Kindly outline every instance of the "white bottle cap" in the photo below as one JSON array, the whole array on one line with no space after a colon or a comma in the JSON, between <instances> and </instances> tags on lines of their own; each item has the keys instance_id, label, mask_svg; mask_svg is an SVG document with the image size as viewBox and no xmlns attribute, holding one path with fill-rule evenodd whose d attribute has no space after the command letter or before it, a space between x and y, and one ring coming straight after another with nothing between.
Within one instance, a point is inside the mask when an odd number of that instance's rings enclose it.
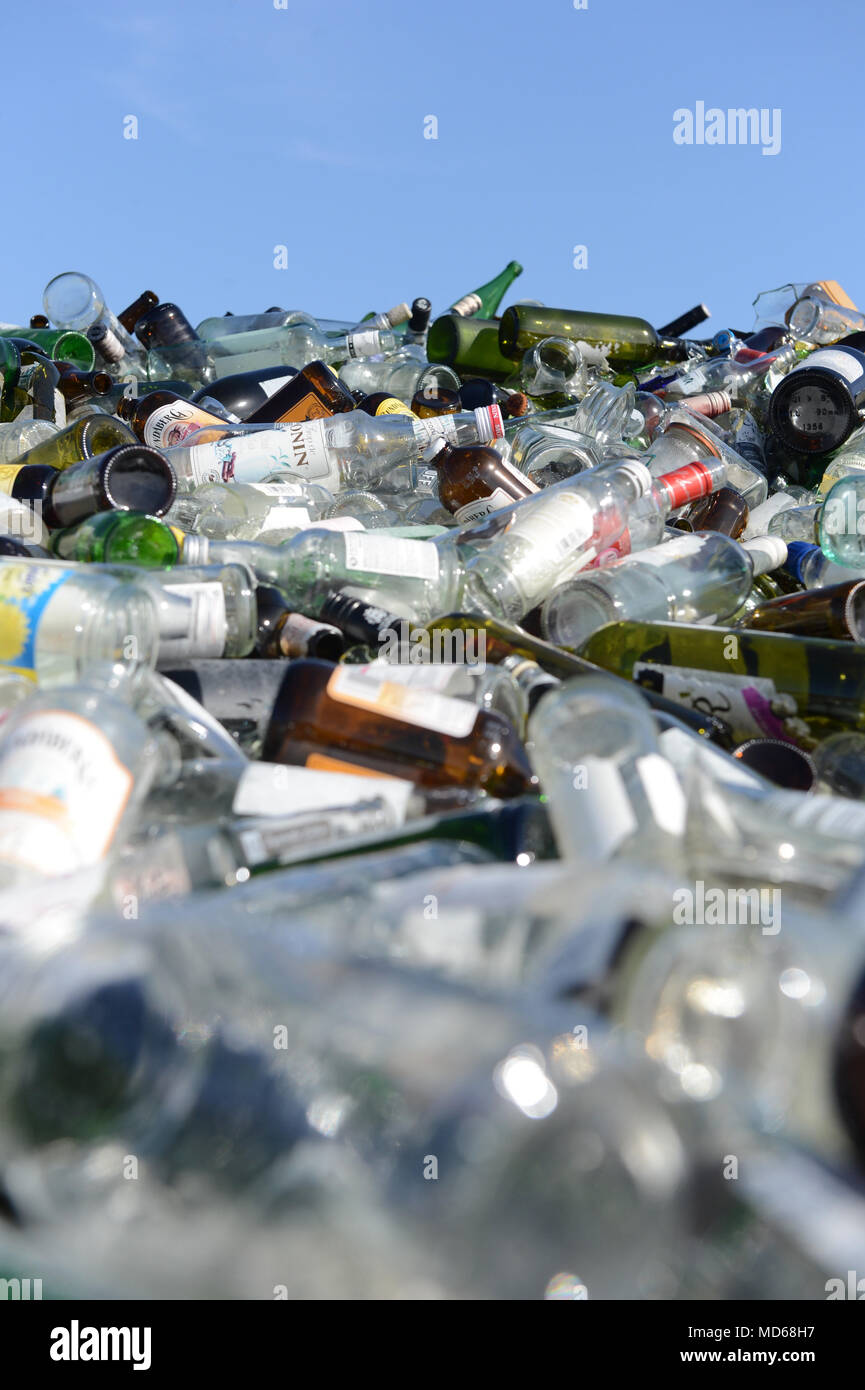
<instances>
[{"instance_id":1,"label":"white bottle cap","mask_svg":"<svg viewBox=\"0 0 865 1390\"><path fill-rule=\"evenodd\" d=\"M639 460L632 459L618 461L612 466L619 472L626 473L633 481L637 489L637 497L646 496L652 486L653 480L648 466Z\"/></svg>"},{"instance_id":2,"label":"white bottle cap","mask_svg":"<svg viewBox=\"0 0 865 1390\"><path fill-rule=\"evenodd\" d=\"M751 555L754 569L754 575L758 575L770 572L784 564L787 558L787 546L785 541L777 536L768 534L744 541L743 547Z\"/></svg>"}]
</instances>

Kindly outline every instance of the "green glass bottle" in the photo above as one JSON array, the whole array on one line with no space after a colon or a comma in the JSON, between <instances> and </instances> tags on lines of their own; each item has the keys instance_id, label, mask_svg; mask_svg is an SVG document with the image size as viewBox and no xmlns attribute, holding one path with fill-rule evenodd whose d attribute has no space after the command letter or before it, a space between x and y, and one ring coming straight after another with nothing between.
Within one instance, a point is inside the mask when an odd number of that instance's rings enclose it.
<instances>
[{"instance_id":1,"label":"green glass bottle","mask_svg":"<svg viewBox=\"0 0 865 1390\"><path fill-rule=\"evenodd\" d=\"M19 350L14 344L7 342L5 338L0 337L0 392L13 388L17 385L21 364L21 359Z\"/></svg>"},{"instance_id":2,"label":"green glass bottle","mask_svg":"<svg viewBox=\"0 0 865 1390\"><path fill-rule=\"evenodd\" d=\"M85 371L93 371L96 359L93 344L83 334L63 329L51 329L29 328L2 330L2 337L22 337L35 344L52 360L67 362Z\"/></svg>"},{"instance_id":3,"label":"green glass bottle","mask_svg":"<svg viewBox=\"0 0 865 1390\"><path fill-rule=\"evenodd\" d=\"M580 655L651 690L726 721L741 740L757 737L779 738L809 749L834 732L865 731L865 651L853 642L687 624L622 621L602 627L578 647Z\"/></svg>"},{"instance_id":4,"label":"green glass bottle","mask_svg":"<svg viewBox=\"0 0 865 1390\"><path fill-rule=\"evenodd\" d=\"M451 312L467 317L476 317L488 320L494 316L508 288L523 271L523 267L516 261L511 261L498 276L456 301L451 307Z\"/></svg>"},{"instance_id":5,"label":"green glass bottle","mask_svg":"<svg viewBox=\"0 0 865 1390\"><path fill-rule=\"evenodd\" d=\"M441 363L451 366L463 376L472 375L481 376L494 381L503 381L514 375L517 369L516 364L504 356L500 350L498 323L487 319L463 317L456 313L451 312L436 319L428 331L427 354L430 362Z\"/></svg>"},{"instance_id":6,"label":"green glass bottle","mask_svg":"<svg viewBox=\"0 0 865 1390\"><path fill-rule=\"evenodd\" d=\"M673 361L684 360L689 349L682 340L662 339L648 321L636 317L517 304L504 311L499 324L499 346L504 357L519 360L527 350L547 337L558 337L585 343L604 351L611 364L619 370L648 363L663 357Z\"/></svg>"},{"instance_id":7,"label":"green glass bottle","mask_svg":"<svg viewBox=\"0 0 865 1390\"><path fill-rule=\"evenodd\" d=\"M85 459L96 456L119 444L139 442L134 432L125 422L115 417L103 414L95 414L84 417L50 438L43 441L17 458L16 464L45 464L57 469L64 469Z\"/></svg>"},{"instance_id":8,"label":"green glass bottle","mask_svg":"<svg viewBox=\"0 0 865 1390\"><path fill-rule=\"evenodd\" d=\"M179 560L179 544L173 529L158 518L134 511L112 511L91 516L77 525L55 532L51 538L51 549L59 559L83 562L126 563L149 568L169 568Z\"/></svg>"}]
</instances>

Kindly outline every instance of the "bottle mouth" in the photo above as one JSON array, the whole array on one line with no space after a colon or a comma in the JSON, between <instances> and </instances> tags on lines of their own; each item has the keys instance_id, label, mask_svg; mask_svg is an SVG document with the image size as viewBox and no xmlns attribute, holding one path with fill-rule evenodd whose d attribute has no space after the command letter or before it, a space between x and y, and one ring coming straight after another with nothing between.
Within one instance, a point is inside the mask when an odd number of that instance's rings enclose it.
<instances>
[{"instance_id":1,"label":"bottle mouth","mask_svg":"<svg viewBox=\"0 0 865 1390\"><path fill-rule=\"evenodd\" d=\"M748 768L778 786L786 789L804 792L812 791L817 781L817 766L809 755L791 743L778 739L756 739L745 741L732 754Z\"/></svg>"},{"instance_id":2,"label":"bottle mouth","mask_svg":"<svg viewBox=\"0 0 865 1390\"><path fill-rule=\"evenodd\" d=\"M844 610L844 618L848 631L854 642L859 643L865 642L865 580L854 585L847 597Z\"/></svg>"},{"instance_id":3,"label":"bottle mouth","mask_svg":"<svg viewBox=\"0 0 865 1390\"><path fill-rule=\"evenodd\" d=\"M120 510L130 510L158 517L166 512L174 499L177 483L174 471L170 463L161 453L147 446L131 445L118 447L107 460L103 480L104 492L111 507Z\"/></svg>"},{"instance_id":4,"label":"bottle mouth","mask_svg":"<svg viewBox=\"0 0 865 1390\"><path fill-rule=\"evenodd\" d=\"M576 649L595 632L618 618L615 603L604 591L587 580L580 579L569 586L565 586L549 595L541 609L541 628L546 639L566 649Z\"/></svg>"}]
</instances>

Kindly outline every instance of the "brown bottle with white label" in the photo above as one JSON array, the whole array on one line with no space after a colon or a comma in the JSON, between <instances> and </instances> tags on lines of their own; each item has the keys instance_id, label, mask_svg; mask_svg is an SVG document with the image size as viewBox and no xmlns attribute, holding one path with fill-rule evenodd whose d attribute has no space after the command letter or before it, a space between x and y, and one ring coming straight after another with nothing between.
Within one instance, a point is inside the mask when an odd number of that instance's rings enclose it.
<instances>
[{"instance_id":1,"label":"brown bottle with white label","mask_svg":"<svg viewBox=\"0 0 865 1390\"><path fill-rule=\"evenodd\" d=\"M462 524L477 520L497 510L538 492L539 488L530 479L504 460L494 448L477 445L454 447L439 439L429 448L424 463L437 469L439 494L442 505Z\"/></svg>"},{"instance_id":2,"label":"brown bottle with white label","mask_svg":"<svg viewBox=\"0 0 865 1390\"><path fill-rule=\"evenodd\" d=\"M513 725L504 716L441 693L453 669L443 665L335 665L321 660L299 659L287 667L265 737L262 756L266 761L305 765L310 768L402 777L425 787L457 786L482 789L498 797L517 796L536 789L537 781Z\"/></svg>"}]
</instances>

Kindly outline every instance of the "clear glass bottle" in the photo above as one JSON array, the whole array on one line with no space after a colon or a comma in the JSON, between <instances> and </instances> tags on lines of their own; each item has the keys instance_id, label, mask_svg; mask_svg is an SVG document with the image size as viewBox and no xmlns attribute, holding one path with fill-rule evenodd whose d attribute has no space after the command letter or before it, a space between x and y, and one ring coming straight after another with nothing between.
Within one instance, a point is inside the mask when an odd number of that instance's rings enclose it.
<instances>
[{"instance_id":1,"label":"clear glass bottle","mask_svg":"<svg viewBox=\"0 0 865 1390\"><path fill-rule=\"evenodd\" d=\"M786 559L786 546L782 540L766 537L742 544L723 534L710 531L683 536L621 559L589 574L584 572L553 591L544 603L540 622L545 637L560 646L575 649L602 625L622 619L653 619L686 623L722 621L736 612L749 593L755 576L774 569Z\"/></svg>"}]
</instances>

